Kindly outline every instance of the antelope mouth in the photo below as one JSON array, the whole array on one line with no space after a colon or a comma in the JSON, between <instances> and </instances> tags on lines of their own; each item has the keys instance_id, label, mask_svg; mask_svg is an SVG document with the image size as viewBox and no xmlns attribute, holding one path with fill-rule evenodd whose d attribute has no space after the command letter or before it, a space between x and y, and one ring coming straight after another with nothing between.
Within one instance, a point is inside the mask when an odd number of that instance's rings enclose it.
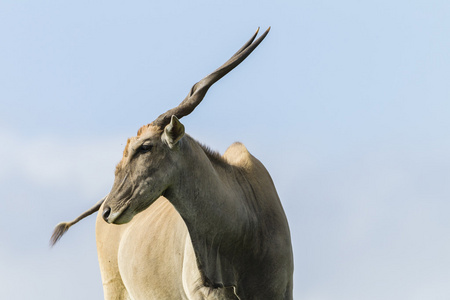
<instances>
[{"instance_id":1,"label":"antelope mouth","mask_svg":"<svg viewBox=\"0 0 450 300\"><path fill-rule=\"evenodd\" d=\"M110 224L122 224L127 223L132 219L132 215L131 217L127 217L127 213L129 210L131 205L131 201L133 198L133 194L132 194L128 197L126 197L124 201L118 201L125 203L117 210L112 210L111 206L108 205L108 203L105 203L103 210L102 216L105 221Z\"/></svg>"},{"instance_id":2,"label":"antelope mouth","mask_svg":"<svg viewBox=\"0 0 450 300\"><path fill-rule=\"evenodd\" d=\"M131 221L135 215L145 210L149 207L160 197L166 197L166 194L168 187L167 187L159 193L158 193L156 197L152 197L149 199L147 199L151 201L144 201L140 203L138 202L136 197L139 197L139 192L136 191L122 201L119 201L125 203L117 210L113 211L109 205L105 203L102 216L105 221L110 224L123 224L127 223Z\"/></svg>"},{"instance_id":3,"label":"antelope mouth","mask_svg":"<svg viewBox=\"0 0 450 300\"><path fill-rule=\"evenodd\" d=\"M131 217L127 217L127 211L129 210L130 206L129 202L122 206L120 210L110 213L108 217L104 218L107 223L112 224L118 224L116 225L128 223L132 219L132 215Z\"/></svg>"}]
</instances>

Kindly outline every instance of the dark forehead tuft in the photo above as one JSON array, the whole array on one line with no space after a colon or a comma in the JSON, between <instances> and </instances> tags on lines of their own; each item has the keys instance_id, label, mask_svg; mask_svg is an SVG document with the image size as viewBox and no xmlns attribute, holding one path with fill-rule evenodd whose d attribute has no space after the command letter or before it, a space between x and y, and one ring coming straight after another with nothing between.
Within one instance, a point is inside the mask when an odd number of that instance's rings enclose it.
<instances>
[{"instance_id":1,"label":"dark forehead tuft","mask_svg":"<svg viewBox=\"0 0 450 300\"><path fill-rule=\"evenodd\" d=\"M137 132L137 137L141 136L143 133L149 130L153 130L155 133L162 132L162 129L156 126L152 123L149 124L145 125L143 125Z\"/></svg>"},{"instance_id":2,"label":"dark forehead tuft","mask_svg":"<svg viewBox=\"0 0 450 300\"><path fill-rule=\"evenodd\" d=\"M137 136L140 136L143 132L147 130L151 124L146 124L148 125L144 125L140 128L139 129L137 132Z\"/></svg>"}]
</instances>

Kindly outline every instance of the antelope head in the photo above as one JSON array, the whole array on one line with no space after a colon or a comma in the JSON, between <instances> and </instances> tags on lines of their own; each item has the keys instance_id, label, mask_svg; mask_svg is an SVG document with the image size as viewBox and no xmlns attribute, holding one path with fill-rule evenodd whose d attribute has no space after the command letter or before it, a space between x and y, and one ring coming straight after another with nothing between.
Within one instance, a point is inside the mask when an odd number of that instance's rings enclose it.
<instances>
[{"instance_id":1,"label":"antelope head","mask_svg":"<svg viewBox=\"0 0 450 300\"><path fill-rule=\"evenodd\" d=\"M178 106L161 115L151 123L140 128L136 136L128 139L122 159L116 167L114 184L103 206L103 218L107 223L121 224L129 222L134 216L148 207L176 182L177 176L182 176L179 163L179 144L185 133L184 125L178 120L191 113L202 100L210 87L216 82L237 66L256 48L269 32L270 27L259 38L255 40L259 30L254 34L250 40L219 68L198 82L194 84L187 96Z\"/></svg>"}]
</instances>

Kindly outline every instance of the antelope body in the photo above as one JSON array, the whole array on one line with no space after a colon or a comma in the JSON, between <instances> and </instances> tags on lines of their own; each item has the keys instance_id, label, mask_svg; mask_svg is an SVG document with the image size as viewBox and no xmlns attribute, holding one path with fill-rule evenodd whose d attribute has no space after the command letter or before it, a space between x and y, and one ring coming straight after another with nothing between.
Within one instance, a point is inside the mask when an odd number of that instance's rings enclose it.
<instances>
[{"instance_id":1,"label":"antelope body","mask_svg":"<svg viewBox=\"0 0 450 300\"><path fill-rule=\"evenodd\" d=\"M54 244L69 227L90 213L99 210L96 223L96 234L98 254L104 290L106 299L292 299L293 258L288 223L270 175L261 163L240 143L232 144L222 156L207 149L185 133L184 128L179 119L188 114L200 103L210 86L243 61L259 44L267 34L268 30L254 42L257 33L224 65L194 85L187 97L179 106L163 114L150 124L143 126L135 137L128 139L121 162L116 166L115 180L110 193L90 210L71 223L61 223L55 230L53 237Z\"/></svg>"}]
</instances>

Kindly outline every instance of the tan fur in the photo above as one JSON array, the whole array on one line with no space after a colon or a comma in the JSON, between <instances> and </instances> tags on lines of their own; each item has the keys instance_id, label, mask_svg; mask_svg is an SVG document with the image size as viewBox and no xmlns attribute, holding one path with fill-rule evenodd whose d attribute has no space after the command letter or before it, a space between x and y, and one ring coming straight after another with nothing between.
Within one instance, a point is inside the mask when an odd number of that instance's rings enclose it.
<instances>
[{"instance_id":1,"label":"tan fur","mask_svg":"<svg viewBox=\"0 0 450 300\"><path fill-rule=\"evenodd\" d=\"M107 224L101 217L102 208L100 208L96 223L96 236L99 262L102 278L105 299L109 300L142 299L154 300L167 299L187 299L191 300L210 299L237 299L232 288L212 289L203 286L195 255L186 225L181 217L167 199L161 197L155 202L148 209L137 215L129 223L118 226Z\"/></svg>"},{"instance_id":2,"label":"tan fur","mask_svg":"<svg viewBox=\"0 0 450 300\"><path fill-rule=\"evenodd\" d=\"M231 165L232 165L244 168L248 168L250 167L252 163L251 158L252 157L245 146L241 143L239 142L235 142L227 149L223 156L224 160L225 160Z\"/></svg>"}]
</instances>

